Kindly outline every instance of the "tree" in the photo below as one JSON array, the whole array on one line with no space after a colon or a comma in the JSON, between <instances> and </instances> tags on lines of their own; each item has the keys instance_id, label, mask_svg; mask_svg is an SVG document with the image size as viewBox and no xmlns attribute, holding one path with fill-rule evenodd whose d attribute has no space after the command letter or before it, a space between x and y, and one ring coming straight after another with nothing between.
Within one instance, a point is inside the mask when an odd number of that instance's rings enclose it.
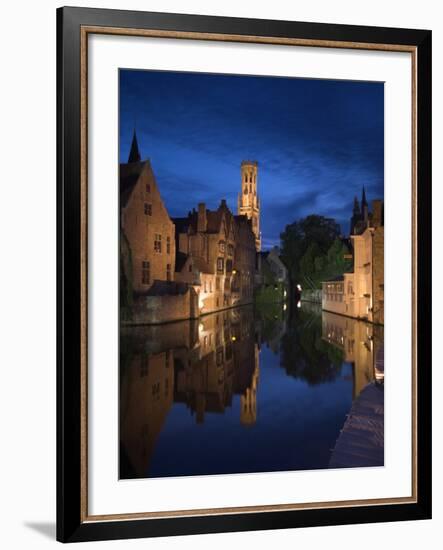
<instances>
[{"instance_id":1,"label":"tree","mask_svg":"<svg viewBox=\"0 0 443 550\"><path fill-rule=\"evenodd\" d=\"M352 268L352 262L346 257L350 252L341 239L336 239L332 244L327 253L327 264L324 275L324 278L333 278L351 270Z\"/></svg>"},{"instance_id":2,"label":"tree","mask_svg":"<svg viewBox=\"0 0 443 550\"><path fill-rule=\"evenodd\" d=\"M317 215L311 215L287 225L281 236L282 254L282 258L288 268L292 283L299 284L305 275L311 276L315 271L315 258L326 254L333 243L340 236L340 226L332 219ZM301 261L310 246L316 244L316 254L312 261L314 265L310 265L312 254L312 249L304 261L309 271L304 273L301 268Z\"/></svg>"}]
</instances>

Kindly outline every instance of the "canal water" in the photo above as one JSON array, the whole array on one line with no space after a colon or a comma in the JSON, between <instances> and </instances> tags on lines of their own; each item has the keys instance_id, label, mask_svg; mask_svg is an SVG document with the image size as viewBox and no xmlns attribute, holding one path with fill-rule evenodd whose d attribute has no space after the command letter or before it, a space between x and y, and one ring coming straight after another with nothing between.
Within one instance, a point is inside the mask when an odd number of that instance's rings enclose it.
<instances>
[{"instance_id":1,"label":"canal water","mask_svg":"<svg viewBox=\"0 0 443 550\"><path fill-rule=\"evenodd\" d=\"M383 465L383 328L345 317L321 311L318 307L304 302L300 307L289 308L283 304L275 304L260 312L246 306L204 316L196 321L186 321L156 326L122 328L120 346L120 475L122 479L152 477L317 469L321 468ZM377 434L361 427L374 425L370 408L377 413L379 422ZM364 395L364 406L358 406ZM373 445L379 446L374 455Z\"/></svg>"}]
</instances>

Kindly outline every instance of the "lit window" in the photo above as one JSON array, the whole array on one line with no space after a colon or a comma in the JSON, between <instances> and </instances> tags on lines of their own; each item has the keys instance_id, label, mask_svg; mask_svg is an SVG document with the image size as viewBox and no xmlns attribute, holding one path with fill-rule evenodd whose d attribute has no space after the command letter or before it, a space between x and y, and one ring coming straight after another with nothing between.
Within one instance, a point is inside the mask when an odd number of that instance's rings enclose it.
<instances>
[{"instance_id":1,"label":"lit window","mask_svg":"<svg viewBox=\"0 0 443 550\"><path fill-rule=\"evenodd\" d=\"M155 234L154 241L154 251L160 253L161 253L161 235L159 234Z\"/></svg>"}]
</instances>

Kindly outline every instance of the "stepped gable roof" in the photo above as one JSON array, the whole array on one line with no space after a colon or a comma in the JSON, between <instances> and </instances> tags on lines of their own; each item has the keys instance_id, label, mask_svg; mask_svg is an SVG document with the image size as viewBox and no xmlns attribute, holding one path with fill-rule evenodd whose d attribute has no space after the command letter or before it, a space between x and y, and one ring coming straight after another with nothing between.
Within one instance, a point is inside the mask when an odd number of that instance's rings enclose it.
<instances>
[{"instance_id":1,"label":"stepped gable roof","mask_svg":"<svg viewBox=\"0 0 443 550\"><path fill-rule=\"evenodd\" d=\"M120 198L121 206L126 206L134 188L143 170L146 166L152 171L149 161L143 161L139 162L134 162L125 164L121 163L119 168L120 194Z\"/></svg>"},{"instance_id":2,"label":"stepped gable roof","mask_svg":"<svg viewBox=\"0 0 443 550\"><path fill-rule=\"evenodd\" d=\"M221 228L221 224L224 217L228 231L229 231L233 217L225 203L222 200L222 202L217 210L212 210L206 209L206 214L207 226L206 233L219 233ZM198 212L194 210L187 215L189 216L182 218L173 218L176 228L176 233L187 233L190 229L192 234L197 232L198 218Z\"/></svg>"}]
</instances>

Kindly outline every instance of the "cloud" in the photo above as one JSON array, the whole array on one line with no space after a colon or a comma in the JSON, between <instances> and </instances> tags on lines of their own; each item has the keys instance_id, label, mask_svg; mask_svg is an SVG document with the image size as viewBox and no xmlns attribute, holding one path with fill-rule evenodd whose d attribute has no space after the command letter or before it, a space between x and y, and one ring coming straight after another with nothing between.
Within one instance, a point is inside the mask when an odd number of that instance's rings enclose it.
<instances>
[{"instance_id":1,"label":"cloud","mask_svg":"<svg viewBox=\"0 0 443 550\"><path fill-rule=\"evenodd\" d=\"M240 164L243 159L259 160L259 187L263 241L275 243L284 227L296 219L314 213L334 217L347 232L354 194L360 197L362 185L366 186L368 199L383 198L384 173L383 84L374 83L259 77L247 77L147 71L120 71L120 152L122 160L126 160L135 119L142 156L151 158L162 196L171 215L182 215L202 201L210 208L216 208L222 197L235 212L240 184Z\"/></svg>"}]
</instances>

